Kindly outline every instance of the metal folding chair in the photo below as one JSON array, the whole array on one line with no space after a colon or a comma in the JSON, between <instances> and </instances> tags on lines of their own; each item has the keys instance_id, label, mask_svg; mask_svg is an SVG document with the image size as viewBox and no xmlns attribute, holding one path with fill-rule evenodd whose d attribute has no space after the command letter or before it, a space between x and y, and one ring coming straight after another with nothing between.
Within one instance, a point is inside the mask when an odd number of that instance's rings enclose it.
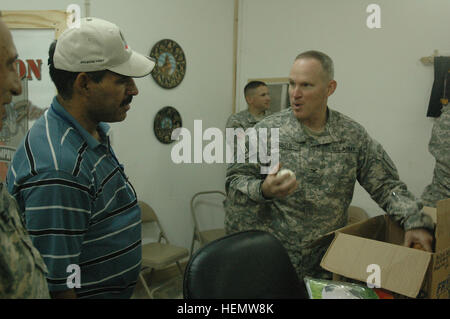
<instances>
[{"instance_id":1,"label":"metal folding chair","mask_svg":"<svg viewBox=\"0 0 450 319\"><path fill-rule=\"evenodd\" d=\"M222 195L226 199L226 195L223 191L219 191L213 190L215 191L205 191L196 193L192 198L190 203L190 207L192 216L194 223L194 229L192 242L190 252L191 256L192 255L194 247L195 242L198 241L201 246L212 241L221 237L225 236L225 228L216 228L210 229L200 230L199 225L194 207L194 202L198 197L202 195L217 194Z\"/></svg>"},{"instance_id":2,"label":"metal folding chair","mask_svg":"<svg viewBox=\"0 0 450 319\"><path fill-rule=\"evenodd\" d=\"M142 245L142 269L139 277L149 297L151 298L151 294L149 288L150 282L147 283L143 276L143 271L149 268L151 269L149 282L154 270L163 268L175 263L180 271L181 276L183 276L183 270L180 265L181 260L189 256L189 252L187 248L170 244L155 212L148 204L140 200L138 203L141 209L142 215L142 223L156 223L159 230L158 241Z\"/></svg>"}]
</instances>

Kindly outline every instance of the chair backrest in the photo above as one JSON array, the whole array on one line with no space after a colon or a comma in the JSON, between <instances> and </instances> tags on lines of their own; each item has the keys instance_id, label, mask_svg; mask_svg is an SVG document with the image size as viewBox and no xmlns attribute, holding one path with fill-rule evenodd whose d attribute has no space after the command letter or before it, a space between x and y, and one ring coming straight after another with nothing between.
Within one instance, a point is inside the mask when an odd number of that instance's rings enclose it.
<instances>
[{"instance_id":1,"label":"chair backrest","mask_svg":"<svg viewBox=\"0 0 450 319\"><path fill-rule=\"evenodd\" d=\"M138 201L138 205L140 206L141 212L141 217L142 223L156 223L160 232L158 242L163 238L164 238L167 243L169 242L165 233L154 210L153 209L150 205L142 201Z\"/></svg>"},{"instance_id":2,"label":"chair backrest","mask_svg":"<svg viewBox=\"0 0 450 319\"><path fill-rule=\"evenodd\" d=\"M232 234L216 240L202 247L191 257L186 268L183 283L183 293L185 299L282 299L307 298L307 293L304 284L300 281L285 249L279 240L267 232L252 230Z\"/></svg>"},{"instance_id":3,"label":"chair backrest","mask_svg":"<svg viewBox=\"0 0 450 319\"><path fill-rule=\"evenodd\" d=\"M348 211L348 224L351 224L356 223L361 221L366 220L370 217L369 216L366 211L359 207L355 206L349 206Z\"/></svg>"},{"instance_id":4,"label":"chair backrest","mask_svg":"<svg viewBox=\"0 0 450 319\"><path fill-rule=\"evenodd\" d=\"M157 222L158 220L157 216L151 206L146 203L142 201L138 201L138 205L140 206L141 210L141 216L142 222L146 223L147 222L151 223L152 222Z\"/></svg>"},{"instance_id":5,"label":"chair backrest","mask_svg":"<svg viewBox=\"0 0 450 319\"><path fill-rule=\"evenodd\" d=\"M199 226L196 215L194 207L194 202L196 198L202 195L213 194L220 194L224 196L224 198L226 198L226 194L222 191L216 190L214 190L210 191L206 191L195 193L190 202L190 204L191 213L194 223L195 229L198 230L199 230Z\"/></svg>"}]
</instances>

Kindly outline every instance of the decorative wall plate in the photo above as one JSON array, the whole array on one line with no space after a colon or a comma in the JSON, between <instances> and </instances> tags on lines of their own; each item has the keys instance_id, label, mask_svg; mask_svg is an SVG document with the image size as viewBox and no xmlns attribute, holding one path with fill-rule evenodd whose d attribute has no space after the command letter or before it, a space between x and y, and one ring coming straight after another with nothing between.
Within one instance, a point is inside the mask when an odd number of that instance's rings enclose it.
<instances>
[{"instance_id":1,"label":"decorative wall plate","mask_svg":"<svg viewBox=\"0 0 450 319\"><path fill-rule=\"evenodd\" d=\"M169 39L165 39L156 43L151 50L150 56L156 60L156 64L151 74L155 81L162 87L168 89L176 87L180 84L184 77L186 69L186 62L184 53L182 49L175 41Z\"/></svg>"},{"instance_id":2,"label":"decorative wall plate","mask_svg":"<svg viewBox=\"0 0 450 319\"><path fill-rule=\"evenodd\" d=\"M156 115L154 122L154 131L155 135L159 141L165 144L169 144L175 141L171 139L172 131L178 128L182 127L182 122L181 117L178 111L174 108L170 106L166 106L159 111Z\"/></svg>"}]
</instances>

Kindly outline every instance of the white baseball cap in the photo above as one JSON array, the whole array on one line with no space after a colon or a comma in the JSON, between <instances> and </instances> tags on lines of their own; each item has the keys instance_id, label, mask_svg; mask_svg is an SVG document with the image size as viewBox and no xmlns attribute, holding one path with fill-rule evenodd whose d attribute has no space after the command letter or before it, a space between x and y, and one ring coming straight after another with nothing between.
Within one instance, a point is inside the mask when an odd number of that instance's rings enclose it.
<instances>
[{"instance_id":1,"label":"white baseball cap","mask_svg":"<svg viewBox=\"0 0 450 319\"><path fill-rule=\"evenodd\" d=\"M148 75L156 64L151 58L138 53L132 50L127 44L119 28L114 24L104 20L92 17L82 18L79 26L75 26L64 31L60 36L57 41L53 60L55 68L72 72L91 72L96 71L109 70L122 75L133 77L142 77Z\"/></svg>"}]
</instances>

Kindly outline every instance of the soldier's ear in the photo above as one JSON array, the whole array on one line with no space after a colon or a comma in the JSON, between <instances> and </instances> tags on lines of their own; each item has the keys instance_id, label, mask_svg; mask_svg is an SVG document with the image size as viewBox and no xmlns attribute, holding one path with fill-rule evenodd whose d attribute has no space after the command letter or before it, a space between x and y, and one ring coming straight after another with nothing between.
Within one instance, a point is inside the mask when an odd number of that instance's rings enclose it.
<instances>
[{"instance_id":1,"label":"soldier's ear","mask_svg":"<svg viewBox=\"0 0 450 319\"><path fill-rule=\"evenodd\" d=\"M332 81L329 81L327 89L327 97L331 96L335 91L337 86L337 82L334 80L330 80Z\"/></svg>"}]
</instances>

